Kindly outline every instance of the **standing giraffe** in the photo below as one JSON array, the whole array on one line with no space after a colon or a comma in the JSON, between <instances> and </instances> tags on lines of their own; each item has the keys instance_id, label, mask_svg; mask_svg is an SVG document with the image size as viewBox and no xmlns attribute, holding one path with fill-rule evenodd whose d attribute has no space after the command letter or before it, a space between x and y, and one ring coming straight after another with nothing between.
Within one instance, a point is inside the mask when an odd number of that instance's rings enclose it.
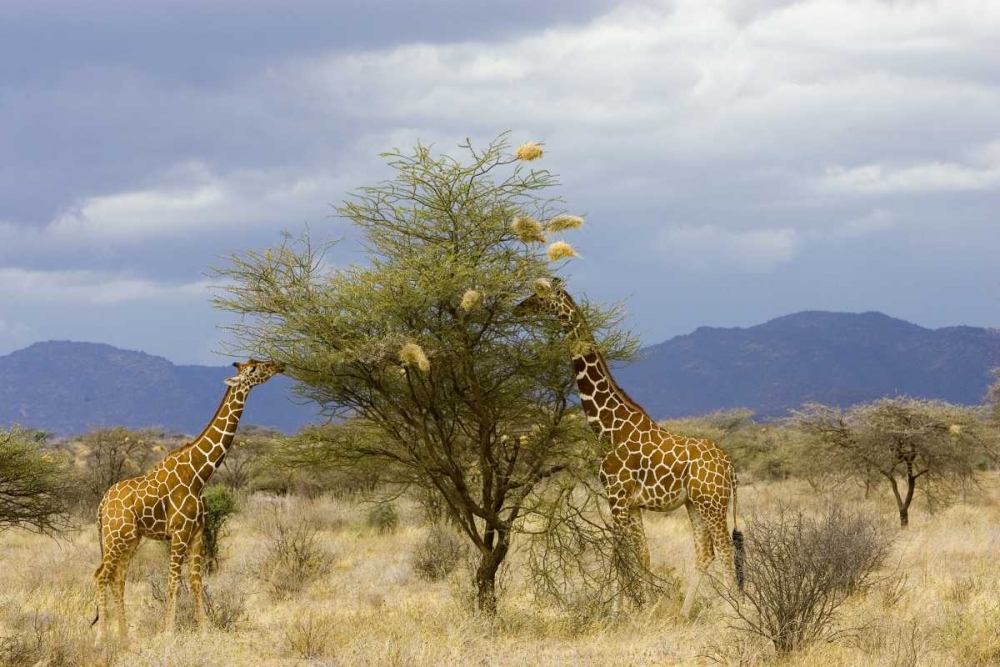
<instances>
[{"instance_id":1,"label":"standing giraffe","mask_svg":"<svg viewBox=\"0 0 1000 667\"><path fill-rule=\"evenodd\" d=\"M204 520L203 490L214 471L221 465L231 445L250 390L283 370L280 365L251 359L246 363L233 363L239 372L224 382L229 386L213 418L196 439L171 451L146 475L117 482L105 493L98 510L98 523L102 562L94 576L98 589L97 616L93 623L100 621L97 638L100 644L106 633L107 587L112 585L119 615L119 632L122 643L127 642L127 623L124 604L125 580L130 561L143 537L170 542L170 554L166 632L172 632L175 618L176 595L185 558L190 556L190 586L199 627L203 627L205 619L202 600L201 555Z\"/></svg>"},{"instance_id":2,"label":"standing giraffe","mask_svg":"<svg viewBox=\"0 0 1000 667\"><path fill-rule=\"evenodd\" d=\"M682 616L688 618L701 579L718 551L726 563L733 563L737 583L742 585L742 535L734 528L731 542L728 530L727 511L732 496L735 516L736 477L733 465L725 452L712 441L673 434L660 426L618 386L579 308L558 281L554 284L539 279L535 284L536 292L517 306L517 312L547 312L555 315L573 344L572 360L583 410L589 423L600 439L612 447L602 461L599 476L605 488L614 526L619 533L630 536L645 568L649 568L649 552L642 521L642 509L668 512L685 505L691 522L695 546L695 566L682 607Z\"/></svg>"}]
</instances>

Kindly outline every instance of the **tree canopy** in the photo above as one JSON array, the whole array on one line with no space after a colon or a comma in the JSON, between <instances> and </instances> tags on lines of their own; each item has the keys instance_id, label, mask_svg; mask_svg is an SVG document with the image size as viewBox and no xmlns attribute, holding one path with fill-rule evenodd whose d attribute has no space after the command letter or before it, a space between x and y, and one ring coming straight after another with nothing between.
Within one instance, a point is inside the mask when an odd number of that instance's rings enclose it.
<instances>
[{"instance_id":1,"label":"tree canopy","mask_svg":"<svg viewBox=\"0 0 1000 667\"><path fill-rule=\"evenodd\" d=\"M870 485L882 480L889 486L897 503L901 526L906 527L909 522L909 508L919 487L931 503L948 503L976 481L977 472L995 457L995 437L976 409L937 401L897 398L857 405L845 410L813 404L794 414L793 423L814 439L816 446L814 465L835 475L849 477Z\"/></svg>"},{"instance_id":2,"label":"tree canopy","mask_svg":"<svg viewBox=\"0 0 1000 667\"><path fill-rule=\"evenodd\" d=\"M218 273L229 283L217 304L244 317L233 330L237 348L281 362L299 382L299 392L323 405L332 417L351 417L351 425L331 431L325 454L347 466L381 462L383 478L436 491L482 558L476 575L481 609L495 609L495 574L510 548L510 540L539 483L571 467L592 465L588 449L597 445L571 399L575 386L569 363L570 350L556 328L526 327L513 308L541 278L551 278L559 260L574 256L571 246L553 236L578 226L583 220L563 213L559 199L547 195L557 182L552 174L526 165L541 153L540 147L511 156L504 135L480 150L463 143L461 160L419 144L408 154L397 150L384 154L395 178L355 192L336 210L362 232L366 261L352 266L331 266L324 260L328 244L288 239L272 251L239 253ZM624 358L634 349L634 342L617 328L617 310L583 305L609 359Z\"/></svg>"},{"instance_id":3,"label":"tree canopy","mask_svg":"<svg viewBox=\"0 0 1000 667\"><path fill-rule=\"evenodd\" d=\"M68 463L63 455L57 452L43 451L44 434L33 434L15 427L8 430L0 430L0 528L19 527L40 532L51 532L65 526L68 500L71 488Z\"/></svg>"}]
</instances>

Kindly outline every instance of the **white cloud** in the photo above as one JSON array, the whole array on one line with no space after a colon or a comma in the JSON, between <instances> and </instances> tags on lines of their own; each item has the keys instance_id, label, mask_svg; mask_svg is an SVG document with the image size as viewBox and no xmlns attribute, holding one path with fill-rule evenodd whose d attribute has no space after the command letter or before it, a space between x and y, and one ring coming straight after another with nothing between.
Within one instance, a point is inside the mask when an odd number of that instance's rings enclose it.
<instances>
[{"instance_id":1,"label":"white cloud","mask_svg":"<svg viewBox=\"0 0 1000 667\"><path fill-rule=\"evenodd\" d=\"M904 166L896 166L874 163L852 168L835 167L827 170L815 183L820 191L869 195L892 194L916 194L942 192L994 190L1000 188L1000 164L980 168L956 163L935 161Z\"/></svg>"},{"instance_id":2,"label":"white cloud","mask_svg":"<svg viewBox=\"0 0 1000 667\"><path fill-rule=\"evenodd\" d=\"M677 2L627 4L583 26L552 29L501 43L418 44L365 53L295 61L280 76L358 117L463 128L527 127L544 133L564 156L606 158L605 165L648 160L660 162L727 157L798 158L828 149L870 151L870 133L891 145L897 135L890 128L954 117L957 108L974 122L950 132L958 135L996 124L1000 98L994 83L961 63L991 50L1000 56L993 40L1000 36L1000 15L994 3L908 3L804 1L763 14L745 24L736 20L740 3L684 0Z\"/></svg>"},{"instance_id":3,"label":"white cloud","mask_svg":"<svg viewBox=\"0 0 1000 667\"><path fill-rule=\"evenodd\" d=\"M65 271L44 271L8 267L0 269L0 295L6 300L15 301L19 300L86 303L97 305L136 301L150 301L197 298L207 300L210 296L211 283L204 281L176 284L168 284L134 277L87 270Z\"/></svg>"},{"instance_id":4,"label":"white cloud","mask_svg":"<svg viewBox=\"0 0 1000 667\"><path fill-rule=\"evenodd\" d=\"M766 272L795 258L800 246L799 234L793 229L783 228L741 231L725 229L714 225L671 227L661 232L654 250L661 261L692 269L719 272L730 272L733 268L753 272Z\"/></svg>"},{"instance_id":5,"label":"white cloud","mask_svg":"<svg viewBox=\"0 0 1000 667\"><path fill-rule=\"evenodd\" d=\"M187 181L180 185L169 184L138 190L88 198L46 226L42 234L61 244L100 241L133 243L167 237L190 237L198 232L268 225L277 227L302 220L301 216L315 219L324 213L327 203L343 191L345 184L328 173L291 174L280 171L246 171L223 175L217 174L201 163L173 167L170 180Z\"/></svg>"}]
</instances>

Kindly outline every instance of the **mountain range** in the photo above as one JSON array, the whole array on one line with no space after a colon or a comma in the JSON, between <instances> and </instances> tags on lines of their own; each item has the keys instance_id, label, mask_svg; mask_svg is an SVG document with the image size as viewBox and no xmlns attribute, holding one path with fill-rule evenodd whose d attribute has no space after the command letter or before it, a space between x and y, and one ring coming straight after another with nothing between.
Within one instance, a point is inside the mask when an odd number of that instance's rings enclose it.
<instances>
[{"instance_id":1,"label":"mountain range","mask_svg":"<svg viewBox=\"0 0 1000 667\"><path fill-rule=\"evenodd\" d=\"M845 406L889 396L943 399L954 403L975 404L982 402L991 380L991 369L1000 366L1000 330L963 326L929 329L877 312L853 313L806 311L784 316L747 328L702 328L640 351L640 359L615 372L617 381L652 415L658 418L700 414L724 408L749 407L760 417L784 416L788 410L809 402Z\"/></svg>"},{"instance_id":2,"label":"mountain range","mask_svg":"<svg viewBox=\"0 0 1000 667\"><path fill-rule=\"evenodd\" d=\"M223 380L236 372L231 366L194 366L176 365L164 358L102 344L61 341L39 342L0 358L0 425L15 423L60 434L82 433L94 428L119 425L131 428L156 427L183 433L198 433L208 422L226 390ZM268 426L292 433L301 426L319 418L316 404L306 405L292 394L293 380L284 376L275 377L251 391L241 423Z\"/></svg>"},{"instance_id":3,"label":"mountain range","mask_svg":"<svg viewBox=\"0 0 1000 667\"><path fill-rule=\"evenodd\" d=\"M843 406L887 396L904 395L969 404L980 403L991 380L990 369L1000 365L1000 334L999 330L960 326L931 330L875 312L857 314L811 311L792 314L747 328L702 328L642 350L637 360L614 371L619 384L656 419L698 414L726 408L748 407L762 417L780 416L808 401ZM178 366L163 358L101 344L50 340L0 357L0 425L16 423L61 434L79 433L96 427L119 425L134 428L154 426L184 433L199 433L224 393L223 379L233 373L229 366ZM289 433L320 418L318 406L304 403L292 394L293 380L281 375L253 390L242 423L269 426Z\"/></svg>"}]
</instances>

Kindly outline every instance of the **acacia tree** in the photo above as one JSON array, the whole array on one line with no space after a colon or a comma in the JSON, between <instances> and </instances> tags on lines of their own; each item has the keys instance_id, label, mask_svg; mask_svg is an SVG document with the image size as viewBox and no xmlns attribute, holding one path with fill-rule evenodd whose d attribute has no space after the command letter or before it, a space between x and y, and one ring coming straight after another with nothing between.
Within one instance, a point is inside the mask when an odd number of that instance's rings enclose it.
<instances>
[{"instance_id":1,"label":"acacia tree","mask_svg":"<svg viewBox=\"0 0 1000 667\"><path fill-rule=\"evenodd\" d=\"M465 142L462 161L418 144L410 155L396 150L384 155L395 178L354 192L337 210L361 231L368 257L363 265L330 268L321 261L326 248L305 237L265 252L236 253L218 275L229 283L216 305L244 316L233 332L239 349L280 361L299 382L298 390L335 416L350 417L355 427L337 431L327 451L346 465L379 463L384 480L417 485L438 494L480 556L476 576L479 609L491 614L496 608L496 575L510 548L511 538L540 483L573 467L591 465L584 444L594 442L570 401L574 387L567 345L555 329L527 329L513 306L532 291L536 279L552 277L552 267L540 251L546 235L580 225L580 218L558 215L559 200L546 195L556 181L548 171L532 169L510 154L503 135L480 151ZM627 337L614 331L615 311L586 306L610 358L622 358L632 347ZM550 258L572 256L568 245L556 243L548 249ZM541 152L521 148L518 153L527 160Z\"/></svg>"},{"instance_id":2,"label":"acacia tree","mask_svg":"<svg viewBox=\"0 0 1000 667\"><path fill-rule=\"evenodd\" d=\"M860 481L867 486L876 484L881 479L890 487L897 504L901 526L905 528L909 521L909 509L919 486L931 504L945 504L976 482L977 472L995 456L994 438L974 409L938 401L899 398L858 405L846 411L813 403L793 415L792 422L818 445L814 462L836 476L844 476Z\"/></svg>"},{"instance_id":3,"label":"acacia tree","mask_svg":"<svg viewBox=\"0 0 1000 667\"><path fill-rule=\"evenodd\" d=\"M72 486L65 457L55 452L45 452L40 448L45 436L15 428L8 430L0 430L0 528L21 527L40 532L50 532L65 526L68 500Z\"/></svg>"}]
</instances>

